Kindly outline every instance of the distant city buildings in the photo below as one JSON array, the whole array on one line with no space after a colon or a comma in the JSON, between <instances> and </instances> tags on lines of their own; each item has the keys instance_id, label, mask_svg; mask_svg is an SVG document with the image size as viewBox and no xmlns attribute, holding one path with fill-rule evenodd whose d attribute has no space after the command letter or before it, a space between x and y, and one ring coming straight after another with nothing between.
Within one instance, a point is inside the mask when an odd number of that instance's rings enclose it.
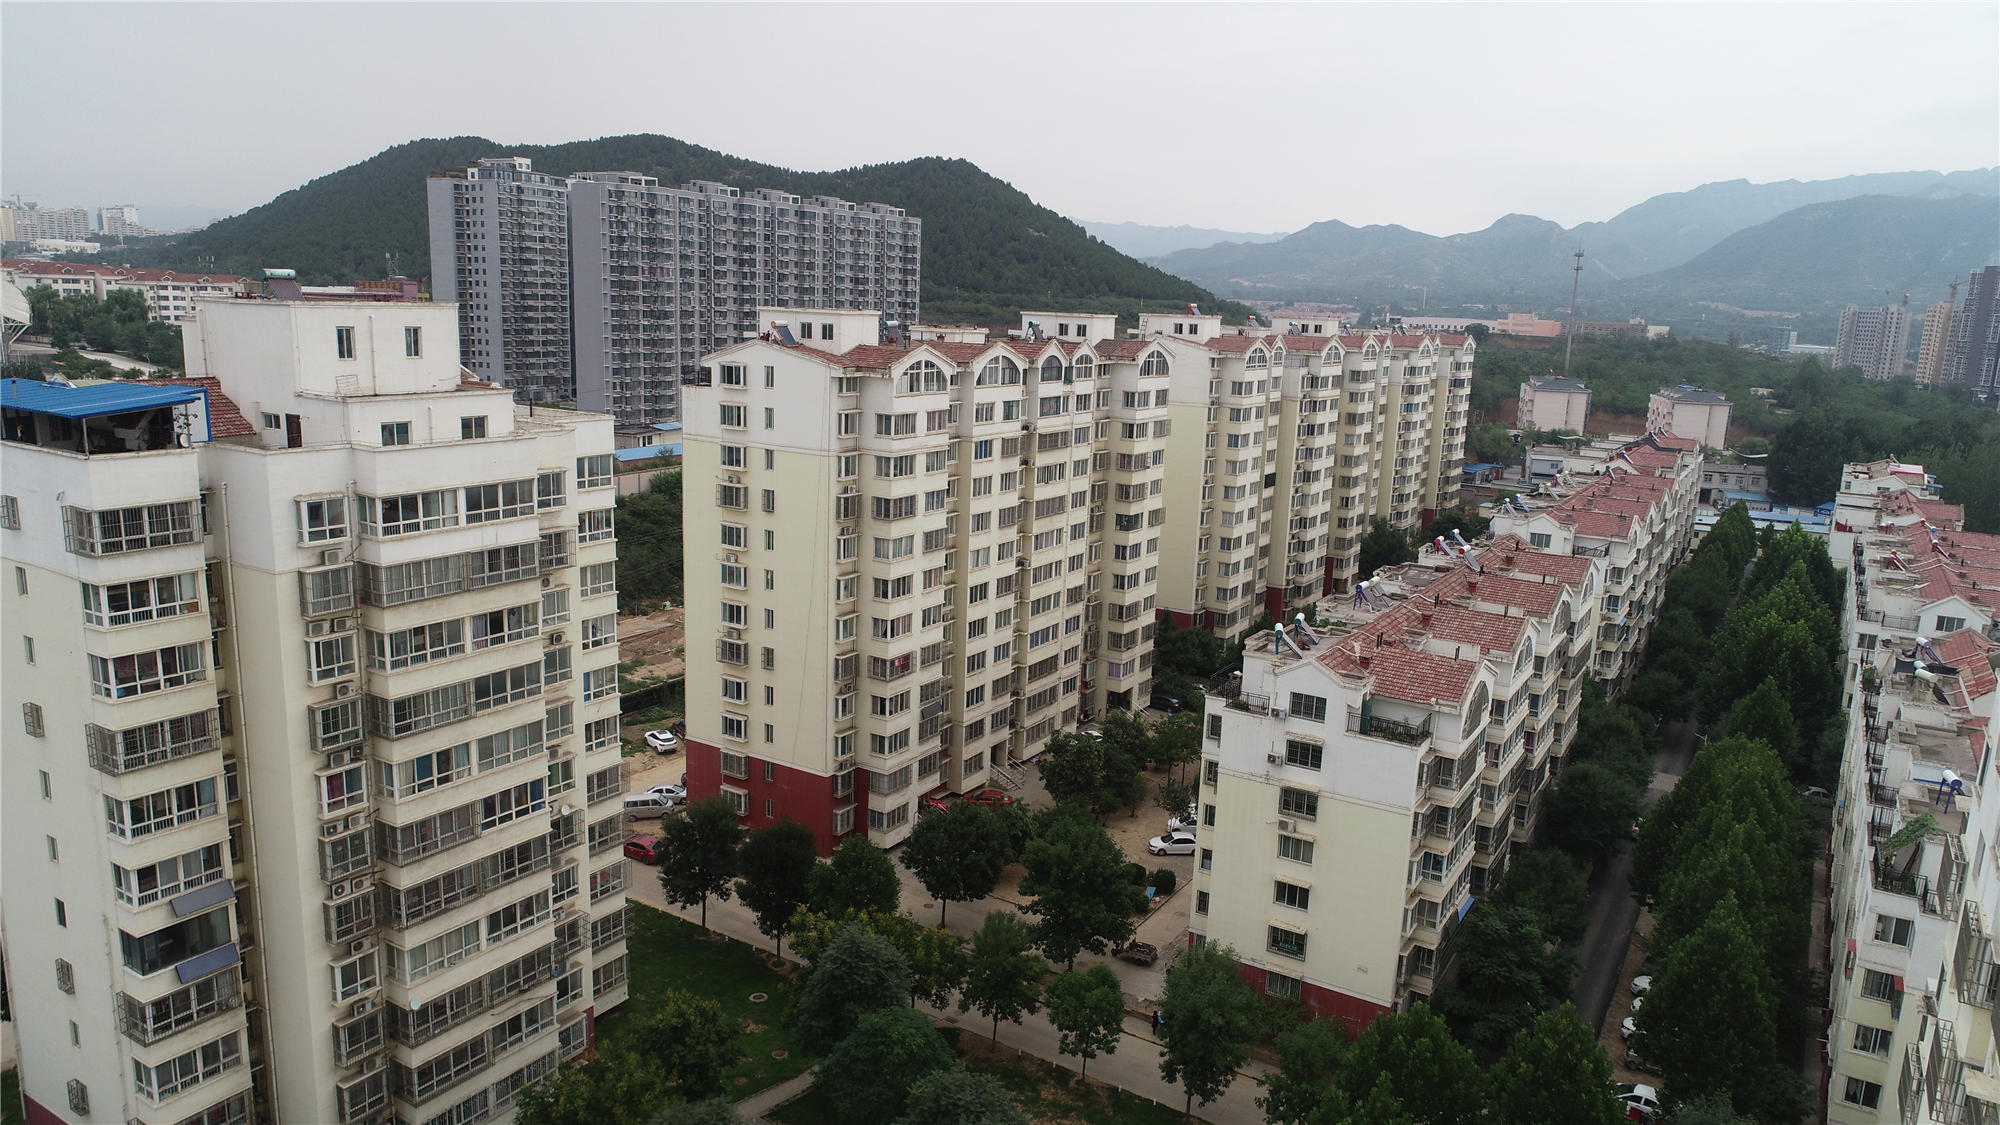
<instances>
[{"instance_id":1,"label":"distant city buildings","mask_svg":"<svg viewBox=\"0 0 2000 1125\"><path fill-rule=\"evenodd\" d=\"M2000 267L1988 266L1971 274L1967 282L1965 298L1953 315L1948 332L1940 379L1944 384L1970 388L1983 398L1991 396L2000 380Z\"/></svg>"},{"instance_id":2,"label":"distant city buildings","mask_svg":"<svg viewBox=\"0 0 2000 1125\"><path fill-rule=\"evenodd\" d=\"M84 250L63 243L121 242L129 239L179 232L146 227L140 220L139 208L128 203L98 208L94 217L89 209L81 207L46 208L17 199L0 203L0 242L50 243L55 245L35 247L44 252L95 252L96 247Z\"/></svg>"},{"instance_id":3,"label":"distant city buildings","mask_svg":"<svg viewBox=\"0 0 2000 1125\"><path fill-rule=\"evenodd\" d=\"M1709 449L1720 450L1726 448L1731 405L1723 394L1687 385L1662 389L1649 397L1647 427L1650 432L1668 433L1695 440Z\"/></svg>"},{"instance_id":4,"label":"distant city buildings","mask_svg":"<svg viewBox=\"0 0 2000 1125\"><path fill-rule=\"evenodd\" d=\"M1591 405L1591 392L1581 380L1551 374L1532 377L1520 385L1516 424L1522 430L1568 430L1580 434L1584 433Z\"/></svg>"},{"instance_id":5,"label":"distant city buildings","mask_svg":"<svg viewBox=\"0 0 2000 1125\"><path fill-rule=\"evenodd\" d=\"M1837 333L1833 362L1836 368L1851 366L1860 368L1864 377L1877 382L1900 377L1907 352L1909 327L1908 308L1893 305L1868 308L1850 305L1842 313Z\"/></svg>"},{"instance_id":6,"label":"distant city buildings","mask_svg":"<svg viewBox=\"0 0 2000 1125\"><path fill-rule=\"evenodd\" d=\"M429 180L434 297L460 301L469 367L535 401L567 401L611 413L624 425L679 421L682 379L695 375L699 357L738 341L756 328L758 307L872 308L908 326L917 316L921 222L895 207L697 181L675 188L634 172L582 172L568 178L535 172L526 158L495 158Z\"/></svg>"},{"instance_id":7,"label":"distant city buildings","mask_svg":"<svg viewBox=\"0 0 2000 1125\"><path fill-rule=\"evenodd\" d=\"M193 320L196 300L242 296L246 290L247 278L230 274L212 274L12 258L0 259L0 275L24 291L40 286L50 286L60 295L81 295L103 300L115 289L135 289L145 297L151 320L180 324Z\"/></svg>"},{"instance_id":8,"label":"distant city buildings","mask_svg":"<svg viewBox=\"0 0 2000 1125\"><path fill-rule=\"evenodd\" d=\"M1950 327L1955 308L1952 300L1932 304L1925 314L1919 345L1919 356L1914 378L1917 385L1930 386L1942 384Z\"/></svg>"}]
</instances>

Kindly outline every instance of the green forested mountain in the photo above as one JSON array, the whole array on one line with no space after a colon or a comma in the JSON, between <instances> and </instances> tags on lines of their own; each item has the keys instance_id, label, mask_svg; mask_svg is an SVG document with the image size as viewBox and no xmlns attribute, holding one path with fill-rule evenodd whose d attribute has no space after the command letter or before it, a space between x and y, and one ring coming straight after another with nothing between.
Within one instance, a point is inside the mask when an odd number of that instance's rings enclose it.
<instances>
[{"instance_id":1,"label":"green forested mountain","mask_svg":"<svg viewBox=\"0 0 2000 1125\"><path fill-rule=\"evenodd\" d=\"M259 207L168 244L120 255L131 264L202 268L251 274L260 267L294 267L311 284L381 276L388 268L411 277L430 274L425 176L492 156L528 156L538 170L559 174L599 170L632 170L674 185L695 179L894 204L923 219L922 300L925 319L1006 320L1022 307L1130 312L1191 302L1216 303L1212 295L1194 284L1133 260L968 161L933 157L826 172L802 172L761 164L659 135L642 134L552 145L507 145L476 137L414 140L294 189ZM1247 310L1231 305L1221 310L1236 316Z\"/></svg>"}]
</instances>

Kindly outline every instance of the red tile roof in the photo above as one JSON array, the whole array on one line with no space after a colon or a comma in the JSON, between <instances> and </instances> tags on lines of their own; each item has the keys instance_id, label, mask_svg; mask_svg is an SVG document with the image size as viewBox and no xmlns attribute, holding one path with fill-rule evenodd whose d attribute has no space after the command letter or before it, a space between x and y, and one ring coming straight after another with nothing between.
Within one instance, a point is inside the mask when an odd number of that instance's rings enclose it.
<instances>
[{"instance_id":1,"label":"red tile roof","mask_svg":"<svg viewBox=\"0 0 2000 1125\"><path fill-rule=\"evenodd\" d=\"M239 275L151 269L13 258L0 259L0 267L33 277L99 277L115 280L141 282L157 282L171 280L182 280L226 285L241 283L247 279Z\"/></svg>"},{"instance_id":2,"label":"red tile roof","mask_svg":"<svg viewBox=\"0 0 2000 1125\"><path fill-rule=\"evenodd\" d=\"M803 345L799 345L794 349L816 355L842 366L870 370L885 370L908 354L912 349L904 346L875 344L871 345L857 345L839 356ZM927 343L924 347L939 348L939 344Z\"/></svg>"},{"instance_id":3,"label":"red tile roof","mask_svg":"<svg viewBox=\"0 0 2000 1125\"><path fill-rule=\"evenodd\" d=\"M1224 353L1243 354L1259 346L1264 346L1267 350L1277 342L1277 337L1266 335L1226 335L1214 337L1203 342L1203 346L1215 351Z\"/></svg>"},{"instance_id":4,"label":"red tile roof","mask_svg":"<svg viewBox=\"0 0 2000 1125\"><path fill-rule=\"evenodd\" d=\"M1157 341L1151 339L1135 340L1106 340L1097 342L1092 345L1094 351L1103 359L1131 360L1139 358L1146 348L1153 346Z\"/></svg>"},{"instance_id":5,"label":"red tile roof","mask_svg":"<svg viewBox=\"0 0 2000 1125\"><path fill-rule=\"evenodd\" d=\"M1631 533L1632 517L1621 514L1617 515L1587 510L1558 509L1552 513L1557 520L1573 527L1576 533L1593 537L1626 538Z\"/></svg>"},{"instance_id":6,"label":"red tile roof","mask_svg":"<svg viewBox=\"0 0 2000 1125\"><path fill-rule=\"evenodd\" d=\"M1423 704L1439 699L1455 703L1462 701L1477 670L1475 662L1407 649L1394 643L1363 652L1369 662L1368 672L1373 694L1388 698Z\"/></svg>"},{"instance_id":7,"label":"red tile roof","mask_svg":"<svg viewBox=\"0 0 2000 1125\"><path fill-rule=\"evenodd\" d=\"M1959 709L1970 711L1976 701L1995 691L1996 676L1989 658L1993 646L1975 630L1963 630L1933 640L1933 645L1944 662L1958 669L1954 691ZM1975 747L1975 755L1982 748Z\"/></svg>"},{"instance_id":8,"label":"red tile roof","mask_svg":"<svg viewBox=\"0 0 2000 1125\"><path fill-rule=\"evenodd\" d=\"M1505 615L1444 602L1434 607L1418 610L1420 624L1425 613L1429 614L1428 628L1433 635L1450 640L1478 645L1482 651L1501 651L1511 653L1518 644L1527 623L1526 617ZM1486 590L1482 581L1481 592Z\"/></svg>"},{"instance_id":9,"label":"red tile roof","mask_svg":"<svg viewBox=\"0 0 2000 1125\"><path fill-rule=\"evenodd\" d=\"M256 432L235 402L223 392L220 380L214 377L185 377L147 380L148 382L202 387L208 393L207 410L212 438L252 435Z\"/></svg>"}]
</instances>

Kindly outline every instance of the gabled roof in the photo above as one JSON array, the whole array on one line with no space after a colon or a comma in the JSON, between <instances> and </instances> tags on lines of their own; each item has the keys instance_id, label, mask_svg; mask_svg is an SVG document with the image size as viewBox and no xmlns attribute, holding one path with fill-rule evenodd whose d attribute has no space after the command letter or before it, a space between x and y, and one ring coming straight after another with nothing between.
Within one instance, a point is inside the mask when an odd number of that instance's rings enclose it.
<instances>
[{"instance_id":1,"label":"gabled roof","mask_svg":"<svg viewBox=\"0 0 2000 1125\"><path fill-rule=\"evenodd\" d=\"M152 384L164 384L201 387L208 392L207 412L211 438L253 435L255 430L235 402L223 392L220 379L210 376L199 377L146 380Z\"/></svg>"}]
</instances>

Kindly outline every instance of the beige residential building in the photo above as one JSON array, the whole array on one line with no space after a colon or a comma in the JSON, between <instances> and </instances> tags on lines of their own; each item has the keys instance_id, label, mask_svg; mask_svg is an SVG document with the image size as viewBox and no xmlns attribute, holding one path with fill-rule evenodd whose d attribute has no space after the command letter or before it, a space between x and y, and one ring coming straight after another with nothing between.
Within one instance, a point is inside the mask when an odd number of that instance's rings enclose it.
<instances>
[{"instance_id":1,"label":"beige residential building","mask_svg":"<svg viewBox=\"0 0 2000 1125\"><path fill-rule=\"evenodd\" d=\"M4 674L10 714L4 753L6 949L11 996L35 1030L21 1039L22 1087L38 1120L162 1122L503 1120L520 1088L588 1046L593 1018L626 997L610 419L517 410L507 389L472 379L459 364L456 309L448 304L249 300L204 302L188 329L189 381L65 386L6 384L2 550L11 575Z\"/></svg>"},{"instance_id":2,"label":"beige residential building","mask_svg":"<svg viewBox=\"0 0 2000 1125\"><path fill-rule=\"evenodd\" d=\"M46 285L61 295L81 295L103 300L115 289L137 289L145 298L150 320L184 324L193 318L196 301L242 296L246 290L246 279L238 275L205 273L22 259L0 260L0 274L24 291Z\"/></svg>"},{"instance_id":3,"label":"beige residential building","mask_svg":"<svg viewBox=\"0 0 2000 1125\"><path fill-rule=\"evenodd\" d=\"M1595 476L1573 476L1564 472L1554 483L1541 486L1532 497L1496 507L1491 530L1495 536L1516 535L1533 549L1604 559L1607 570L1600 588L1594 675L1615 691L1630 682L1662 599L1666 577L1691 549L1700 489L1700 458L1692 440L1655 433L1618 451Z\"/></svg>"},{"instance_id":4,"label":"beige residential building","mask_svg":"<svg viewBox=\"0 0 2000 1125\"><path fill-rule=\"evenodd\" d=\"M1850 305L1844 310L1839 323L1832 365L1836 368L1855 366L1860 368L1865 378L1878 381L1893 379L1901 375L1906 356L1909 330L1907 304L1900 306L1862 307Z\"/></svg>"},{"instance_id":5,"label":"beige residential building","mask_svg":"<svg viewBox=\"0 0 2000 1125\"><path fill-rule=\"evenodd\" d=\"M1532 550L1519 538L1504 537L1465 560L1432 552L1418 563L1382 572L1351 597L1317 605L1318 626L1297 625L1248 637L1241 669L1209 684L1191 930L1196 941L1227 942L1241 956L1246 979L1266 994L1300 1000L1318 1016L1341 1018L1352 1034L1378 1015L1428 998L1448 968L1452 934L1474 897L1485 894L1533 832L1541 794L1567 754L1595 644L1593 622L1607 561L1593 556Z\"/></svg>"},{"instance_id":6,"label":"beige residential building","mask_svg":"<svg viewBox=\"0 0 2000 1125\"><path fill-rule=\"evenodd\" d=\"M1944 382L1944 368L1951 323L1956 305L1950 300L1932 305L1924 316L1919 345L1919 356L1914 377L1916 384L1924 386L1939 385Z\"/></svg>"},{"instance_id":7,"label":"beige residential building","mask_svg":"<svg viewBox=\"0 0 2000 1125\"><path fill-rule=\"evenodd\" d=\"M1360 541L1377 516L1407 530L1456 502L1464 456L1473 344L1469 338L1371 333L1274 335L1255 328L1226 329L1218 316L1141 314L1140 339L1159 341L1174 358L1166 487L1169 511L1191 513L1194 525L1168 539L1160 577L1160 604L1176 622L1235 636L1267 612L1276 617L1348 587L1354 579Z\"/></svg>"},{"instance_id":8,"label":"beige residential building","mask_svg":"<svg viewBox=\"0 0 2000 1125\"><path fill-rule=\"evenodd\" d=\"M1024 333L1024 339L880 343L880 314L872 310L760 309L760 336L708 356L685 394L683 441L689 506L685 596L688 646L715 659L688 679L688 777L693 797L728 794L753 829L790 815L814 830L824 852L854 832L886 847L906 837L923 794L974 789L1109 706L1143 706L1151 683L1154 592L1168 509L1163 491L1170 353L1157 342Z\"/></svg>"},{"instance_id":9,"label":"beige residential building","mask_svg":"<svg viewBox=\"0 0 2000 1125\"><path fill-rule=\"evenodd\" d=\"M1649 397L1647 423L1648 433L1662 433L1690 439L1711 450L1727 449L1731 403L1720 393L1686 385L1662 389Z\"/></svg>"},{"instance_id":10,"label":"beige residential building","mask_svg":"<svg viewBox=\"0 0 2000 1125\"><path fill-rule=\"evenodd\" d=\"M1578 434L1584 434L1590 409L1591 393L1582 380L1549 374L1530 378L1519 386L1516 426L1522 430L1532 429L1552 431L1568 430Z\"/></svg>"}]
</instances>

